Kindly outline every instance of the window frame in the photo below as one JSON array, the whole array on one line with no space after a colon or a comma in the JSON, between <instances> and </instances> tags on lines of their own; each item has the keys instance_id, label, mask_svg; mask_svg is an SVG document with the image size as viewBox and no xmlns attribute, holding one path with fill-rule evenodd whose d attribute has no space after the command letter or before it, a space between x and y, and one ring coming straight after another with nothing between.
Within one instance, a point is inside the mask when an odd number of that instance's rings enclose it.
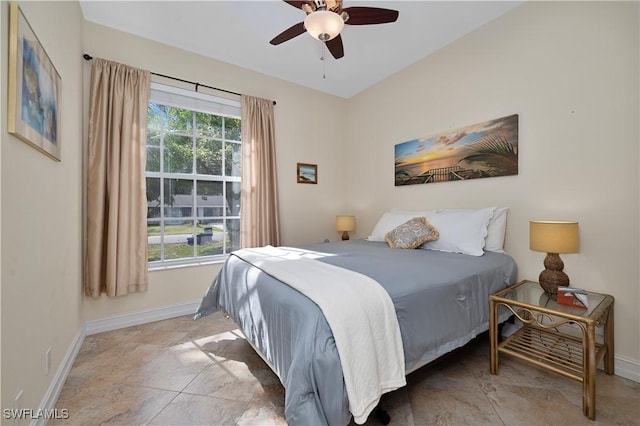
<instances>
[{"instance_id":1,"label":"window frame","mask_svg":"<svg viewBox=\"0 0 640 426\"><path fill-rule=\"evenodd\" d=\"M236 145L240 167L242 159L241 122L240 102L202 93L190 91L154 82L151 86L149 105L154 104L178 108L191 111L191 131L166 131L165 120L161 121L159 128L150 128L148 123L146 149L157 145L149 145L149 133L157 131L160 139L157 146L160 163L158 171L148 171L145 163L145 183L149 178L158 179L159 191L158 207L159 211L158 217L150 217L147 213L147 227L157 224L159 228L160 246L160 258L156 260L147 260L148 269L156 269L164 267L208 263L224 260L239 243L239 234L236 242L228 241L229 224L235 221L239 230L240 222L240 208L229 207L228 192L228 184L238 184L238 206L241 190L241 171L237 172L238 176L227 175L227 158L226 151L229 144ZM165 171L165 139L167 135L187 137L191 139L191 173ZM193 237L193 250L190 257L166 259L166 240L166 231L167 222L173 220L191 223L191 232L185 235ZM166 210L170 208L182 208L165 205L165 192L168 179L180 179L192 182L191 198L190 215L173 216ZM199 254L198 233L199 235L198 221L219 221L223 224L222 253L216 254ZM221 160L220 175L198 173L198 158L197 153L198 143L204 140L220 142ZM218 214L209 216L205 215L204 209L211 208L214 214L219 206L198 206L198 200L203 196L198 194L198 185L204 182L217 182L221 184L222 210ZM198 131L196 112L222 117L220 135L204 135ZM227 138L225 117L239 121L238 140ZM147 234L147 248L151 245ZM234 149L231 155L236 154Z\"/></svg>"}]
</instances>

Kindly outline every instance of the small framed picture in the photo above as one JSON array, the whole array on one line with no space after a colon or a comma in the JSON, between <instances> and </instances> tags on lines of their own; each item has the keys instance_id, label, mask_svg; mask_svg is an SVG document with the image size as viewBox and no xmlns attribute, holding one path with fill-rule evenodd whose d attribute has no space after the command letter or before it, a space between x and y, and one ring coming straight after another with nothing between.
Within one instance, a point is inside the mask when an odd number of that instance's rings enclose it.
<instances>
[{"instance_id":1,"label":"small framed picture","mask_svg":"<svg viewBox=\"0 0 640 426\"><path fill-rule=\"evenodd\" d=\"M317 184L317 165L313 164L297 163L297 183Z\"/></svg>"},{"instance_id":2,"label":"small framed picture","mask_svg":"<svg viewBox=\"0 0 640 426\"><path fill-rule=\"evenodd\" d=\"M61 161L61 139L60 135L61 115L61 78L52 62L30 26L17 3L11 2L10 7L9 59L8 74L8 106L7 131L55 160Z\"/></svg>"}]
</instances>

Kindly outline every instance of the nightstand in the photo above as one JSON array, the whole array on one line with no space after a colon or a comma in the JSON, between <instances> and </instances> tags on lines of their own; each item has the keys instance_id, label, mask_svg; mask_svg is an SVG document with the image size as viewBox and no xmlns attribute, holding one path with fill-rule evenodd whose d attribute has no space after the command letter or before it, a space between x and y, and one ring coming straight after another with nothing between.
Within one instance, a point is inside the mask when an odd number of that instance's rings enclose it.
<instances>
[{"instance_id":1,"label":"nightstand","mask_svg":"<svg viewBox=\"0 0 640 426\"><path fill-rule=\"evenodd\" d=\"M498 354L506 354L580 382L583 386L583 413L591 419L595 420L596 398L596 366L604 358L604 369L607 374L614 374L614 298L610 295L588 292L588 309L558 304L554 296L544 292L537 282L523 280L490 296L490 339L491 343L490 360L490 374L498 374ZM523 327L500 343L498 343L498 314L500 309L507 309L519 320L523 323ZM596 342L595 327L603 327L603 343ZM562 327L575 327L576 335L558 329Z\"/></svg>"}]
</instances>

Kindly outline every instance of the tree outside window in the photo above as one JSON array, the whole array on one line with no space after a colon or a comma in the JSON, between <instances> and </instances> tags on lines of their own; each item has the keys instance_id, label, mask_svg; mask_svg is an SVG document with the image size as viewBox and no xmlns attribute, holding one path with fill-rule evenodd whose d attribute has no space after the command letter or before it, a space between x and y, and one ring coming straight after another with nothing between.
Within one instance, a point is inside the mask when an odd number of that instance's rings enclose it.
<instances>
[{"instance_id":1,"label":"tree outside window","mask_svg":"<svg viewBox=\"0 0 640 426\"><path fill-rule=\"evenodd\" d=\"M146 176L148 212L148 261L154 263L186 261L225 254L239 248L240 181L241 161L241 120L237 117L230 117L150 102L148 108L147 153Z\"/></svg>"}]
</instances>

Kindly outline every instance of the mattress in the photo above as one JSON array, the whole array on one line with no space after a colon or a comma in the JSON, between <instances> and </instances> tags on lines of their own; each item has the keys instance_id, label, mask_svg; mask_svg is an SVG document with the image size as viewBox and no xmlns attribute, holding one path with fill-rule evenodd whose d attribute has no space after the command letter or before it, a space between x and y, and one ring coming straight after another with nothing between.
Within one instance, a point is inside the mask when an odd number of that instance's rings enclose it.
<instances>
[{"instance_id":1,"label":"mattress","mask_svg":"<svg viewBox=\"0 0 640 426\"><path fill-rule=\"evenodd\" d=\"M302 248L324 253L316 260L355 271L373 278L389 293L395 308L402 338L406 373L410 372L452 350L462 346L480 333L488 329L489 317L488 295L516 281L517 268L514 260L507 254L487 252L482 256L472 256L420 249L414 250L390 249L386 243L362 240L310 245ZM346 425L351 419L340 361L331 331L319 307L299 292L231 254L207 291L198 310L197 318L222 309L233 319L251 343L279 377L285 389L285 416L289 425L304 424Z\"/></svg>"}]
</instances>

